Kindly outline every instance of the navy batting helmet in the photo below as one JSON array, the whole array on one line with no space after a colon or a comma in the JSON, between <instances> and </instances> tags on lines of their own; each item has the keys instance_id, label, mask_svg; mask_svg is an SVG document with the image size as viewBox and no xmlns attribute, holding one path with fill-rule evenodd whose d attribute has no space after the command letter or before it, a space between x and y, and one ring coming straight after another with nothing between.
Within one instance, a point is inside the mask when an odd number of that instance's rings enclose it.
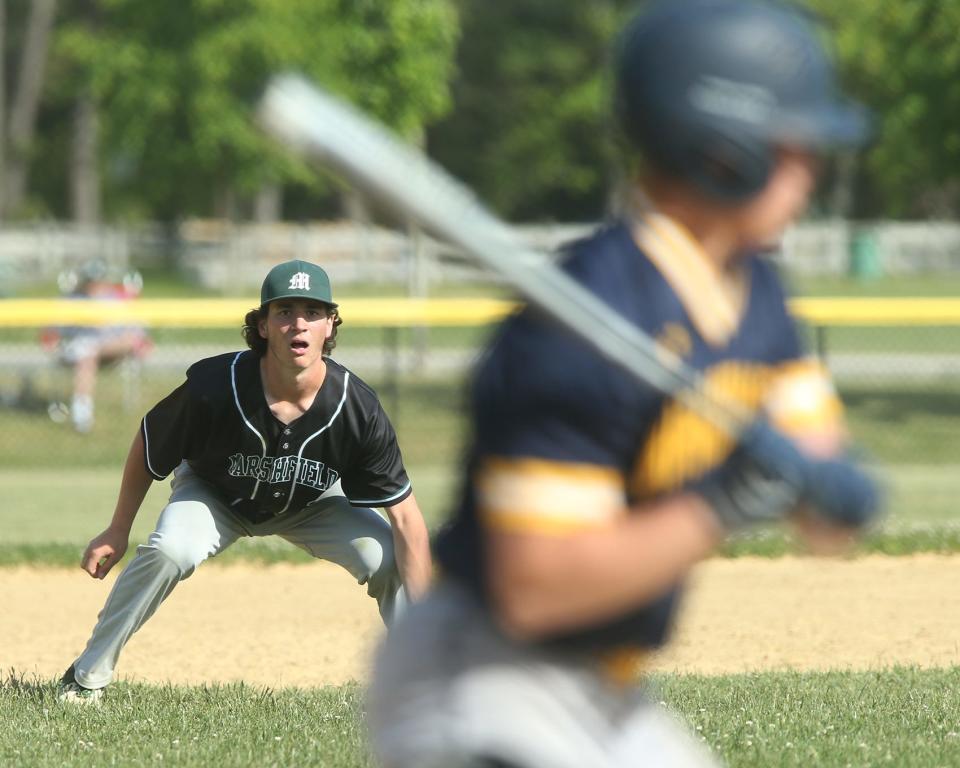
<instances>
[{"instance_id":1,"label":"navy batting helmet","mask_svg":"<svg viewBox=\"0 0 960 768\"><path fill-rule=\"evenodd\" d=\"M833 66L818 37L818 30L803 12L783 2L759 0L657 0L627 26L618 51L616 78L616 110L623 131L654 169L693 184L710 198L731 203L748 199L763 189L774 165L776 148L785 145L815 149L858 145L867 139L871 119L865 109L842 98L836 85Z\"/></svg>"}]
</instances>

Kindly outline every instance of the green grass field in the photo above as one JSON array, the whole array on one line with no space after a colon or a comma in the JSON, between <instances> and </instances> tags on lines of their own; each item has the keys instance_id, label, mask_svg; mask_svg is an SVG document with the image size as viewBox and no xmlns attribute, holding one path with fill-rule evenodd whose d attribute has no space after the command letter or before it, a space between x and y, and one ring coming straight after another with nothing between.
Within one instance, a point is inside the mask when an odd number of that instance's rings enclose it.
<instances>
[{"instance_id":1,"label":"green grass field","mask_svg":"<svg viewBox=\"0 0 960 768\"><path fill-rule=\"evenodd\" d=\"M52 423L45 413L5 412L0 417L0 492L7 502L0 511L0 563L41 562L72 565L82 545L107 523L113 508L123 459L140 420L140 410L123 406L122 381L106 377L101 388L100 417L92 435L77 435L66 425ZM960 545L960 456L956 449L956 435L960 434L960 394L950 382L897 388L869 386L843 388L852 430L887 487L889 514L880 530L864 543L867 552L956 551ZM439 526L448 514L456 487L465 434L462 381L452 379L420 381L404 379L392 415L419 500L432 528ZM167 483L155 483L134 529L134 541L142 541L150 530L167 494ZM732 549L738 553L776 554L789 550L789 542L777 532L736 542ZM294 549L257 543L238 547L226 560L239 556L297 561L302 556ZM175 386L178 380L173 374L143 380L140 394L141 402L153 402Z\"/></svg>"},{"instance_id":2,"label":"green grass field","mask_svg":"<svg viewBox=\"0 0 960 768\"><path fill-rule=\"evenodd\" d=\"M7 501L0 511L0 565L26 564L75 567L86 542L106 526L112 513L119 482L118 468L68 469L56 472L43 468L0 469L0 495ZM899 554L922 552L960 552L960 518L956 504L958 466L903 465L885 469L885 478L889 489L891 511L881 525L858 545L860 551ZM445 519L456 491L456 468L451 463L410 465L418 499L434 531ZM218 564L243 561L308 563L308 555L277 538L243 540L215 560ZM725 552L732 556L753 555L778 556L799 550L784 527L752 531L730 541ZM133 527L129 557L135 544L145 541L169 492L168 482L154 483Z\"/></svg>"},{"instance_id":3,"label":"green grass field","mask_svg":"<svg viewBox=\"0 0 960 768\"><path fill-rule=\"evenodd\" d=\"M931 274L897 275L885 275L873 278L862 278L840 275L797 275L787 276L794 295L808 296L896 297L901 296L951 297L960 296L960 275L953 273L933 273Z\"/></svg>"},{"instance_id":4,"label":"green grass field","mask_svg":"<svg viewBox=\"0 0 960 768\"><path fill-rule=\"evenodd\" d=\"M181 687L115 684L100 708L68 709L56 705L54 683L10 676L0 683L0 704L4 712L4 728L0 729L0 764L49 768L114 765L239 766L322 766L326 768L359 768L374 765L365 741L361 690L357 684L308 690L263 690L240 685ZM874 672L774 673L716 677L662 676L653 680L652 706L669 706L731 768L774 766L896 766L906 768L960 765L960 670L894 669Z\"/></svg>"},{"instance_id":5,"label":"green grass field","mask_svg":"<svg viewBox=\"0 0 960 768\"><path fill-rule=\"evenodd\" d=\"M897 766L901 768L928 768L960 764L960 670L921 670L903 668L863 673L768 673L707 678L686 676L660 678L661 700L679 712L712 749L732 767L793 766Z\"/></svg>"},{"instance_id":6,"label":"green grass field","mask_svg":"<svg viewBox=\"0 0 960 768\"><path fill-rule=\"evenodd\" d=\"M140 411L124 406L121 382L108 378L103 382L101 412L94 433L82 436L40 413L6 412L0 418L0 494L8 501L0 511L0 562L24 562L33 558L52 563L74 562L78 549L106 524L113 509L123 459L139 423ZM960 393L945 385L903 389L864 387L843 390L852 428L888 489L890 514L877 536L870 538L865 546L883 551L955 551L960 514L960 458L955 447L960 428ZM462 383L454 380L420 381L405 380L398 394L399 410L392 414L418 497L433 529L445 519L455 491L464 439ZM165 499L167 483L155 483L134 529L134 541L143 541ZM775 535L738 542L737 552L769 553L783 551L787 543ZM158 399L177 383L173 375L143 381L141 400ZM298 558L298 553L259 545L237 550L258 558Z\"/></svg>"},{"instance_id":7,"label":"green grass field","mask_svg":"<svg viewBox=\"0 0 960 768\"><path fill-rule=\"evenodd\" d=\"M367 767L374 765L365 743L360 686L267 690L239 685L180 687L117 683L102 708L78 711L57 706L52 680L33 680L12 671L0 679L0 766L178 765ZM960 765L960 668L928 670L894 668L870 672L768 673L714 677L665 675L655 678L653 700L672 708L729 766L901 766L912 768ZM124 456L143 411L180 381L179 372L154 373L142 379L135 403L115 370L101 377L96 431L84 437L49 419L44 411L0 409L0 565L75 566L85 542L103 528L111 514ZM853 432L867 449L889 492L890 517L860 545L860 552L960 552L960 386L954 378L914 380L909 362L903 371L876 381L858 379L840 383ZM424 380L407 375L393 394L385 381L370 380L384 391L421 504L433 529L442 523L455 492L464 434L461 379ZM957 328L833 329L825 334L829 354L960 354ZM808 295L960 295L960 277L921 278L796 280L799 292ZM720 556L779 555L797 549L781 527L753 532L730 542ZM243 541L216 560L307 561L307 556L278 539ZM203 344L236 350L242 344L237 331L157 331L158 349ZM433 329L427 334L432 348L474 347L490 330L484 329ZM156 483L133 529L133 544L145 540L164 501L168 484ZM195 296L199 293L168 274L148 274L146 296ZM382 329L350 328L348 311L341 344L378 350L387 337ZM65 392L62 370L37 375L44 396ZM337 297L399 295L396 287L366 286ZM33 342L36 331L0 331L0 344ZM445 295L489 293L489 286L443 289ZM0 394L18 386L17 377L0 371ZM396 337L404 347L416 343L416 332L400 331Z\"/></svg>"}]
</instances>

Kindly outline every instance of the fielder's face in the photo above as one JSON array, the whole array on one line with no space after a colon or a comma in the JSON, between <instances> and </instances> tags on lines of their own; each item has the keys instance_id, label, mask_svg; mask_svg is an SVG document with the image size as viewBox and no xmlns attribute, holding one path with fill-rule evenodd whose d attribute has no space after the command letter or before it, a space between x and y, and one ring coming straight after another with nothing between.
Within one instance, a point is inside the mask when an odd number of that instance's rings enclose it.
<instances>
[{"instance_id":1,"label":"fielder's face","mask_svg":"<svg viewBox=\"0 0 960 768\"><path fill-rule=\"evenodd\" d=\"M737 211L738 229L742 237L742 247L746 249L774 247L778 245L786 229L803 213L815 188L820 166L819 158L806 150L785 148L779 151L777 162L765 187L761 193Z\"/></svg>"},{"instance_id":2,"label":"fielder's face","mask_svg":"<svg viewBox=\"0 0 960 768\"><path fill-rule=\"evenodd\" d=\"M325 340L332 334L334 318L328 311L328 306L320 301L297 299L280 299L269 303L267 318L260 321L258 329L260 334L268 343L268 354L284 368L307 369L321 358Z\"/></svg>"}]
</instances>

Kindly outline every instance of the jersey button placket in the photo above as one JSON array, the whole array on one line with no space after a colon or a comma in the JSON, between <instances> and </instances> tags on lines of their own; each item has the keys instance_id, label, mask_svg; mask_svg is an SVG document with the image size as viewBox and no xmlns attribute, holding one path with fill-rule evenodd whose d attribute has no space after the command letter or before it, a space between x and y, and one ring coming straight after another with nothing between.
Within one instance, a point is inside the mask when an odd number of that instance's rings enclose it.
<instances>
[{"instance_id":1,"label":"jersey button placket","mask_svg":"<svg viewBox=\"0 0 960 768\"><path fill-rule=\"evenodd\" d=\"M290 445L289 441L285 439L292 435L293 430L289 427L285 427L281 432L282 436L280 439L285 441L280 444L280 448L284 451L289 451ZM284 496L284 491L273 491L272 495L275 499L279 499ZM276 509L273 515L280 515L280 509ZM281 452L278 449L278 454Z\"/></svg>"}]
</instances>

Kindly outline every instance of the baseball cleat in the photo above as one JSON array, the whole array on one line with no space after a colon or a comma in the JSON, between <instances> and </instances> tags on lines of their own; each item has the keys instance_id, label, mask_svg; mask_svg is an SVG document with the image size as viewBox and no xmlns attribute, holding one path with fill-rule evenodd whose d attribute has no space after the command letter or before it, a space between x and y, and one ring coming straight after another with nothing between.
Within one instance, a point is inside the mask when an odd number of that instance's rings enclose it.
<instances>
[{"instance_id":1,"label":"baseball cleat","mask_svg":"<svg viewBox=\"0 0 960 768\"><path fill-rule=\"evenodd\" d=\"M73 665L70 666L61 679L58 685L57 697L58 701L80 706L99 705L104 693L104 688L94 689L86 688L75 681Z\"/></svg>"}]
</instances>

